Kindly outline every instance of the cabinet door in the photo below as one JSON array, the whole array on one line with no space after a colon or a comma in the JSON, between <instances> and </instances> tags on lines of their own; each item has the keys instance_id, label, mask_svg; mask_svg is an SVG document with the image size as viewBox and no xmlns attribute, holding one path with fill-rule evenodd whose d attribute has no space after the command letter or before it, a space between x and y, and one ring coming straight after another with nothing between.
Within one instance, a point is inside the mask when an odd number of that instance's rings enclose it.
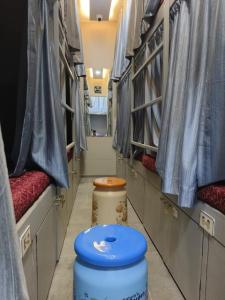
<instances>
[{"instance_id":1,"label":"cabinet door","mask_svg":"<svg viewBox=\"0 0 225 300\"><path fill-rule=\"evenodd\" d=\"M199 300L200 288L201 275L202 257L203 233L201 228L188 216L181 210L172 204L170 209L171 213L171 231L169 253L169 257L168 266L171 273L174 277L184 295L187 300ZM217 298L210 298L213 299L219 299Z\"/></svg>"},{"instance_id":2,"label":"cabinet door","mask_svg":"<svg viewBox=\"0 0 225 300\"><path fill-rule=\"evenodd\" d=\"M64 241L67 228L68 215L67 204L67 190L65 189L61 189L59 194L56 207L57 235L57 258L58 260L62 249L62 248Z\"/></svg>"},{"instance_id":3,"label":"cabinet door","mask_svg":"<svg viewBox=\"0 0 225 300\"><path fill-rule=\"evenodd\" d=\"M67 215L68 213L67 220L68 218L67 223L68 224L72 210L73 205L74 201L73 197L74 195L73 191L74 187L73 180L73 169L72 160L71 160L68 166L69 176L69 189L67 191Z\"/></svg>"},{"instance_id":4,"label":"cabinet door","mask_svg":"<svg viewBox=\"0 0 225 300\"><path fill-rule=\"evenodd\" d=\"M189 217L180 209L176 207L173 203L147 182L145 182L145 195L144 218L144 225L148 233L156 246L169 270L177 283L182 292L187 300L195 300L199 299L201 274L202 254L203 233L201 228Z\"/></svg>"},{"instance_id":5,"label":"cabinet door","mask_svg":"<svg viewBox=\"0 0 225 300\"><path fill-rule=\"evenodd\" d=\"M161 199L161 193L150 184L146 181L145 182L145 187L144 208L144 219L143 223L146 230L150 236L157 248L159 248L159 241L161 233L160 230L160 224L161 206L161 202L160 197Z\"/></svg>"},{"instance_id":6,"label":"cabinet door","mask_svg":"<svg viewBox=\"0 0 225 300\"><path fill-rule=\"evenodd\" d=\"M143 222L144 214L144 188L145 188L144 184L144 180L140 174L136 172L132 167L131 169L128 165L127 170L127 180L128 182L127 187L128 193L128 197L135 210L142 222Z\"/></svg>"},{"instance_id":7,"label":"cabinet door","mask_svg":"<svg viewBox=\"0 0 225 300\"><path fill-rule=\"evenodd\" d=\"M56 264L56 228L55 211L55 207L52 207L48 213L37 234L37 258L38 280L38 300L46 300L51 284Z\"/></svg>"},{"instance_id":8,"label":"cabinet door","mask_svg":"<svg viewBox=\"0 0 225 300\"><path fill-rule=\"evenodd\" d=\"M36 237L35 237L32 242L32 246L30 247L28 251L23 258L23 266L26 279L27 286L30 299L35 300L37 300L37 270L36 251Z\"/></svg>"},{"instance_id":9,"label":"cabinet door","mask_svg":"<svg viewBox=\"0 0 225 300\"><path fill-rule=\"evenodd\" d=\"M209 245L207 273L206 292L206 300L224 300L225 298L225 247L214 239L215 238L209 237Z\"/></svg>"}]
</instances>

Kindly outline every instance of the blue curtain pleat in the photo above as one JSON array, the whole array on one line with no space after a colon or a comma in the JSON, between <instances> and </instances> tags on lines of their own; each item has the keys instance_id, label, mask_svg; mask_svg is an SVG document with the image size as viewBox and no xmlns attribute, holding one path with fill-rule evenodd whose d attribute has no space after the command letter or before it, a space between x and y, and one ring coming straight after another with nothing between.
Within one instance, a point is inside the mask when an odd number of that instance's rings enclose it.
<instances>
[{"instance_id":1,"label":"blue curtain pleat","mask_svg":"<svg viewBox=\"0 0 225 300\"><path fill-rule=\"evenodd\" d=\"M1 128L0 129L0 183L1 181L0 190L0 258L0 299L15 300L21 300L19 299L27 300L29 299L27 291L26 283L24 273L17 232L14 212L10 188L8 177L8 172L5 159L4 148L2 139Z\"/></svg>"},{"instance_id":2,"label":"blue curtain pleat","mask_svg":"<svg viewBox=\"0 0 225 300\"><path fill-rule=\"evenodd\" d=\"M72 100L73 106L75 109L75 113L74 122L73 127L74 125L75 139L76 143L75 144L75 152L78 158L83 150L87 150L87 145L85 129L84 116L84 111L83 104L80 102L85 100L81 99L80 88L80 82L76 80L72 82L71 91L72 89Z\"/></svg>"},{"instance_id":3,"label":"blue curtain pleat","mask_svg":"<svg viewBox=\"0 0 225 300\"><path fill-rule=\"evenodd\" d=\"M48 0L42 0L34 1L28 0L28 43L27 47L28 69L26 104L26 108L23 123L23 127L20 145L14 145L15 148L20 150L16 158L16 166L13 175L18 176L27 168L39 167L52 177L57 185L64 187L68 187L68 176L67 163L66 146L64 128L62 111L60 101L60 96L57 63L55 53L56 46L54 42L54 30L53 13L54 1Z\"/></svg>"},{"instance_id":4,"label":"blue curtain pleat","mask_svg":"<svg viewBox=\"0 0 225 300\"><path fill-rule=\"evenodd\" d=\"M118 85L117 104L117 117L116 132L114 138L114 148L116 148L119 152L123 154L124 157L129 157L130 151L130 125L131 103L131 73L129 72Z\"/></svg>"},{"instance_id":5,"label":"blue curtain pleat","mask_svg":"<svg viewBox=\"0 0 225 300\"><path fill-rule=\"evenodd\" d=\"M223 14L225 10L225 3L221 1L186 1L182 0L174 12L173 19L169 73L166 94L163 105L162 125L157 162L157 169L163 180L162 188L163 192L178 195L178 204L184 207L192 207L196 199L196 193L198 186L202 186L216 181L225 179L225 170L222 157L225 128L223 120L225 116L224 95L224 84L225 74L224 67L225 39Z\"/></svg>"}]
</instances>

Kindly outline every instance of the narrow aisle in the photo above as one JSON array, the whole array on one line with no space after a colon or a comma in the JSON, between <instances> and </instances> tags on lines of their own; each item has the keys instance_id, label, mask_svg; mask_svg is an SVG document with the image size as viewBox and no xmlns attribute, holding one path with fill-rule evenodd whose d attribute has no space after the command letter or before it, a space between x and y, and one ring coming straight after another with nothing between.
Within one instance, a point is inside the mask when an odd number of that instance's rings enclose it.
<instances>
[{"instance_id":1,"label":"narrow aisle","mask_svg":"<svg viewBox=\"0 0 225 300\"><path fill-rule=\"evenodd\" d=\"M55 273L49 295L48 300L72 300L73 284L73 264L75 256L73 249L73 242L77 234L81 231L90 227L91 223L91 200L93 187L92 184L93 178L82 179L78 189L74 206L69 223L65 240L60 259L55 271ZM148 250L147 257L149 264L149 285L151 293L151 300L182 300L184 299L162 261L162 260L147 234L131 205L128 203L128 215L129 225L142 232L145 236L148 242Z\"/></svg>"}]
</instances>

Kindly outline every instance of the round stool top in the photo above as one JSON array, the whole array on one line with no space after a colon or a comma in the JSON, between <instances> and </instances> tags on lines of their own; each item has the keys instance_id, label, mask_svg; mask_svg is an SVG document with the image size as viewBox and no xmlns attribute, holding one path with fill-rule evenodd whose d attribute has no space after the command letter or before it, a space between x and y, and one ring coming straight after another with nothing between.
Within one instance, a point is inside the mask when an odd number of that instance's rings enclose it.
<instances>
[{"instance_id":1,"label":"round stool top","mask_svg":"<svg viewBox=\"0 0 225 300\"><path fill-rule=\"evenodd\" d=\"M93 184L97 187L112 188L120 187L124 187L126 184L126 180L122 178L114 177L102 177L104 178L99 178L95 179Z\"/></svg>"},{"instance_id":2,"label":"round stool top","mask_svg":"<svg viewBox=\"0 0 225 300\"><path fill-rule=\"evenodd\" d=\"M84 262L88 263L95 266L106 267L120 267L130 265L139 261L144 258L144 256L147 250L147 243L143 235L138 231L132 228L127 226L117 225L100 225L89 229L79 234L75 241L74 246L75 251L80 259Z\"/></svg>"}]
</instances>

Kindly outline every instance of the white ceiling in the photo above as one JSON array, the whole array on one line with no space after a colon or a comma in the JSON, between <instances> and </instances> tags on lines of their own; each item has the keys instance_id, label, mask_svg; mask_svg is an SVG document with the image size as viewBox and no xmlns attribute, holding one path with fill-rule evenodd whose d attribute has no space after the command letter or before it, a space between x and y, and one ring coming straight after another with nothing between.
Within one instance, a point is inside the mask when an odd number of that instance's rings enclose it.
<instances>
[{"instance_id":1,"label":"white ceiling","mask_svg":"<svg viewBox=\"0 0 225 300\"><path fill-rule=\"evenodd\" d=\"M98 15L102 15L103 17L103 21L105 21L109 20L109 16L111 4L111 0L90 0L90 20L96 20L96 16Z\"/></svg>"}]
</instances>

